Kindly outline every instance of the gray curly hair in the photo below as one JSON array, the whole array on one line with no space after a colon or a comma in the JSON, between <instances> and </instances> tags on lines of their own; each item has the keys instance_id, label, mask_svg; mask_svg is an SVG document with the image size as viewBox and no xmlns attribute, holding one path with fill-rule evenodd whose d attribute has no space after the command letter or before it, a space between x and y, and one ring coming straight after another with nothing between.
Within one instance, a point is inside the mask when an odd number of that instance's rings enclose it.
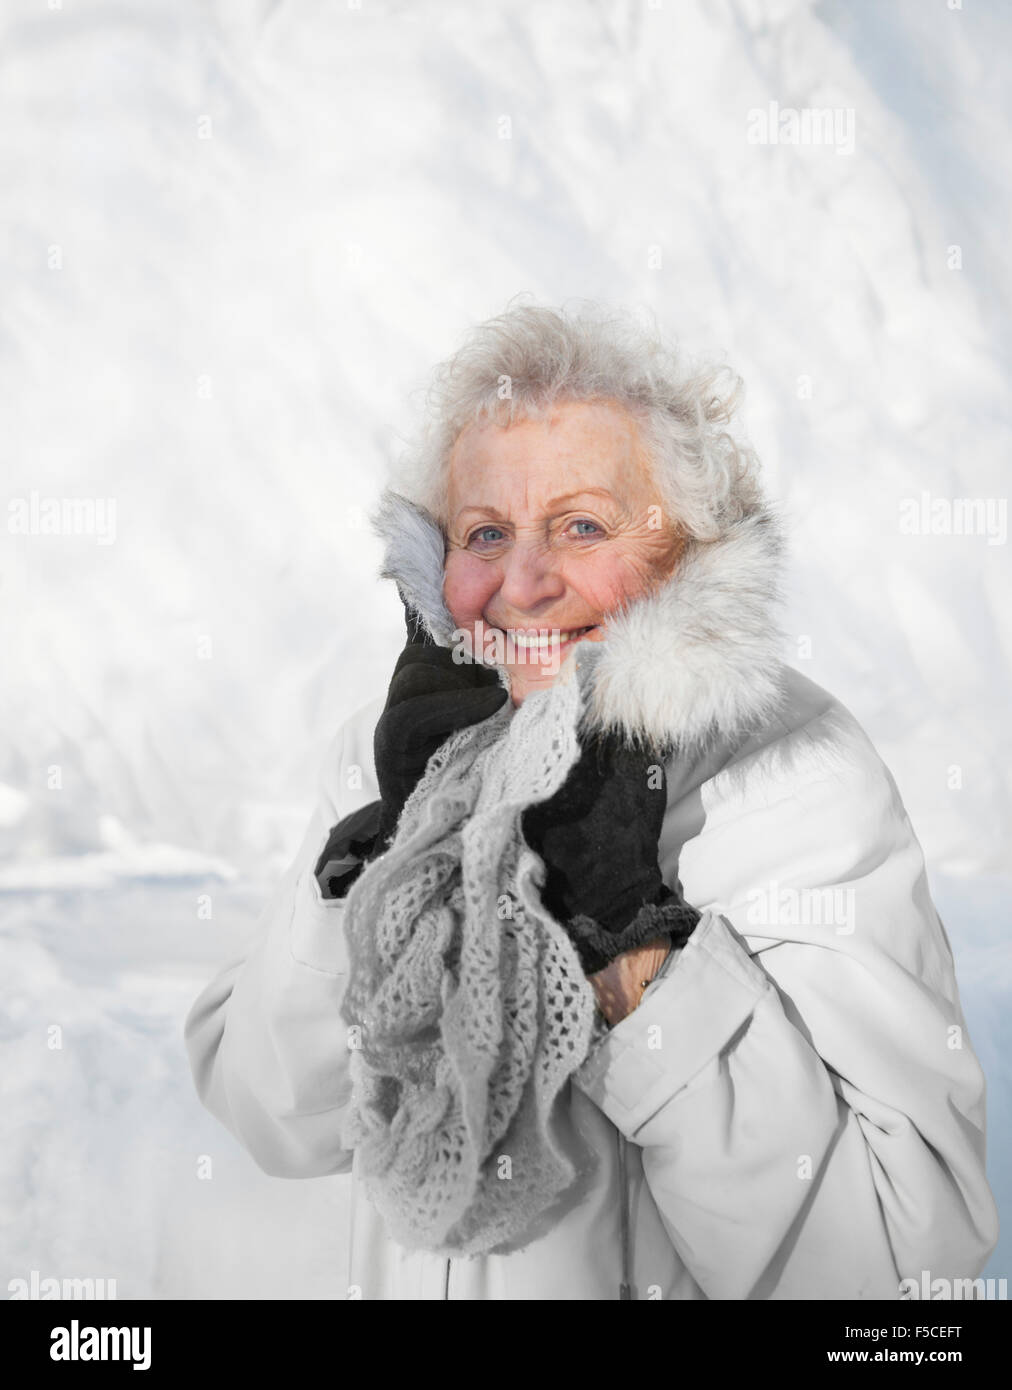
<instances>
[{"instance_id":1,"label":"gray curly hair","mask_svg":"<svg viewBox=\"0 0 1012 1390\"><path fill-rule=\"evenodd\" d=\"M416 442L400 458L394 482L400 492L446 523L449 459L454 443L467 425L492 421L504 427L523 419L545 417L559 400L607 400L625 407L637 423L659 494L681 535L699 542L718 541L736 525L765 509L758 462L752 449L732 436L728 427L742 395L742 380L723 364L686 363L663 338L653 319L646 324L629 312L582 300L556 309L523 302L519 295L501 314L475 327L456 353L435 367L425 400L426 413Z\"/></svg>"}]
</instances>

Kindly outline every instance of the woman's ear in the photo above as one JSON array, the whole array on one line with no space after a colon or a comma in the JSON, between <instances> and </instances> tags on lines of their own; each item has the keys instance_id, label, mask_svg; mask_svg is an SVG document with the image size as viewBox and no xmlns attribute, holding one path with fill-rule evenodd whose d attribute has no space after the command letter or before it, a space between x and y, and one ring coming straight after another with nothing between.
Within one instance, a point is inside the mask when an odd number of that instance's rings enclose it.
<instances>
[{"instance_id":1,"label":"woman's ear","mask_svg":"<svg viewBox=\"0 0 1012 1390\"><path fill-rule=\"evenodd\" d=\"M395 581L405 602L417 612L436 645L449 646L455 627L443 596L446 549L445 536L437 521L427 510L387 487L381 495L377 508L370 519L373 530L385 544L385 552L380 575Z\"/></svg>"}]
</instances>

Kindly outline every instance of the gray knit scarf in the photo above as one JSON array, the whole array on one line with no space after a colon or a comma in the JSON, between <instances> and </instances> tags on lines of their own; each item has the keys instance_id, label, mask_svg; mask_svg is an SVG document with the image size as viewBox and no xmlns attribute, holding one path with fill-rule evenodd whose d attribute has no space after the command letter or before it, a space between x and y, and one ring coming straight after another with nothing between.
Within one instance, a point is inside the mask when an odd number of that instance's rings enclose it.
<instances>
[{"instance_id":1,"label":"gray knit scarf","mask_svg":"<svg viewBox=\"0 0 1012 1390\"><path fill-rule=\"evenodd\" d=\"M541 907L538 892L544 869L520 834L520 812L555 793L579 756L578 724L587 674L597 654L586 647L550 688L451 737L433 757L406 806L390 849L363 872L348 894L344 923L352 965L341 1011L352 1032L351 1075L355 1090L341 1143L356 1150L356 1170L395 1242L452 1256L512 1249L592 1171L596 1158L572 1128L561 1096L570 1077L584 1060L600 1027L594 995L566 931Z\"/></svg>"}]
</instances>

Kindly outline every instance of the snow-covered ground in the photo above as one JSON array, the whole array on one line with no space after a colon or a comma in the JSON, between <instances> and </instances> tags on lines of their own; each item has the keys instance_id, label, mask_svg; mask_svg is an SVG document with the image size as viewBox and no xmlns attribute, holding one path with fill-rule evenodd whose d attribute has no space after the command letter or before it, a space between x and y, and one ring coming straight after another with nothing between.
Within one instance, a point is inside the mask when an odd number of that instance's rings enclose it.
<instances>
[{"instance_id":1,"label":"snow-covered ground","mask_svg":"<svg viewBox=\"0 0 1012 1390\"><path fill-rule=\"evenodd\" d=\"M1001 2L821 0L580 0L522 7L500 1L330 2L11 0L0 18L0 209L4 230L0 434L7 521L0 550L0 978L4 978L0 1277L116 1277L120 1297L344 1297L345 1184L339 1179L289 1183L266 1177L197 1102L181 1044L182 1019L199 989L245 943L272 884L291 859L311 810L318 759L343 718L386 687L401 621L364 518L414 422L413 403L431 365L522 289L551 304L574 295L647 306L690 353L726 356L748 384L744 421L792 528L787 657L852 708L894 773L919 835L955 955L972 1039L989 1077L991 1179L1004 1212L1012 1211L1009 920L1012 631L1006 530L1010 292L1008 257L1012 15ZM757 142L773 104L782 112L832 108L835 144ZM50 500L88 503L51 534L42 522ZM977 531L943 533L968 499ZM1009 1276L1007 1241L987 1272Z\"/></svg>"}]
</instances>

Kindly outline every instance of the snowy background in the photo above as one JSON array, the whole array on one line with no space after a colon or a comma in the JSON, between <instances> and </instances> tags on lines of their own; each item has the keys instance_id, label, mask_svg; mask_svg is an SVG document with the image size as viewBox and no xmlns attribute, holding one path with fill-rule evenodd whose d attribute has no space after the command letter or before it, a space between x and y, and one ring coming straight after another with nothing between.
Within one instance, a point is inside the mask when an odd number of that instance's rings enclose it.
<instances>
[{"instance_id":1,"label":"snowy background","mask_svg":"<svg viewBox=\"0 0 1012 1390\"><path fill-rule=\"evenodd\" d=\"M0 879L4 1134L0 1149L0 1289L13 1277L116 1277L119 1297L345 1297L345 1183L268 1179L196 1100L181 1040L182 1019L201 987L245 942L309 820L320 756L342 720L385 688L402 632L396 594L374 576L380 550L362 521L407 436L429 368L520 290L554 304L574 295L648 307L688 352L726 357L748 384L744 422L792 528L788 659L845 701L894 773L927 855L936 900L952 941L972 1040L989 1077L991 1179L1003 1211L1012 1211L1009 916L1011 626L1006 538L902 532L904 499L1001 499L1007 490L1009 271L1012 10L994 0L626 0L418 2L7 0L0 25L3 501L75 497L115 503L114 534L1 534ZM853 148L750 143L750 111L778 107L854 111ZM986 1272L1010 1275L1008 1237ZM214 1181L197 1179L200 1154L214 1157Z\"/></svg>"}]
</instances>

